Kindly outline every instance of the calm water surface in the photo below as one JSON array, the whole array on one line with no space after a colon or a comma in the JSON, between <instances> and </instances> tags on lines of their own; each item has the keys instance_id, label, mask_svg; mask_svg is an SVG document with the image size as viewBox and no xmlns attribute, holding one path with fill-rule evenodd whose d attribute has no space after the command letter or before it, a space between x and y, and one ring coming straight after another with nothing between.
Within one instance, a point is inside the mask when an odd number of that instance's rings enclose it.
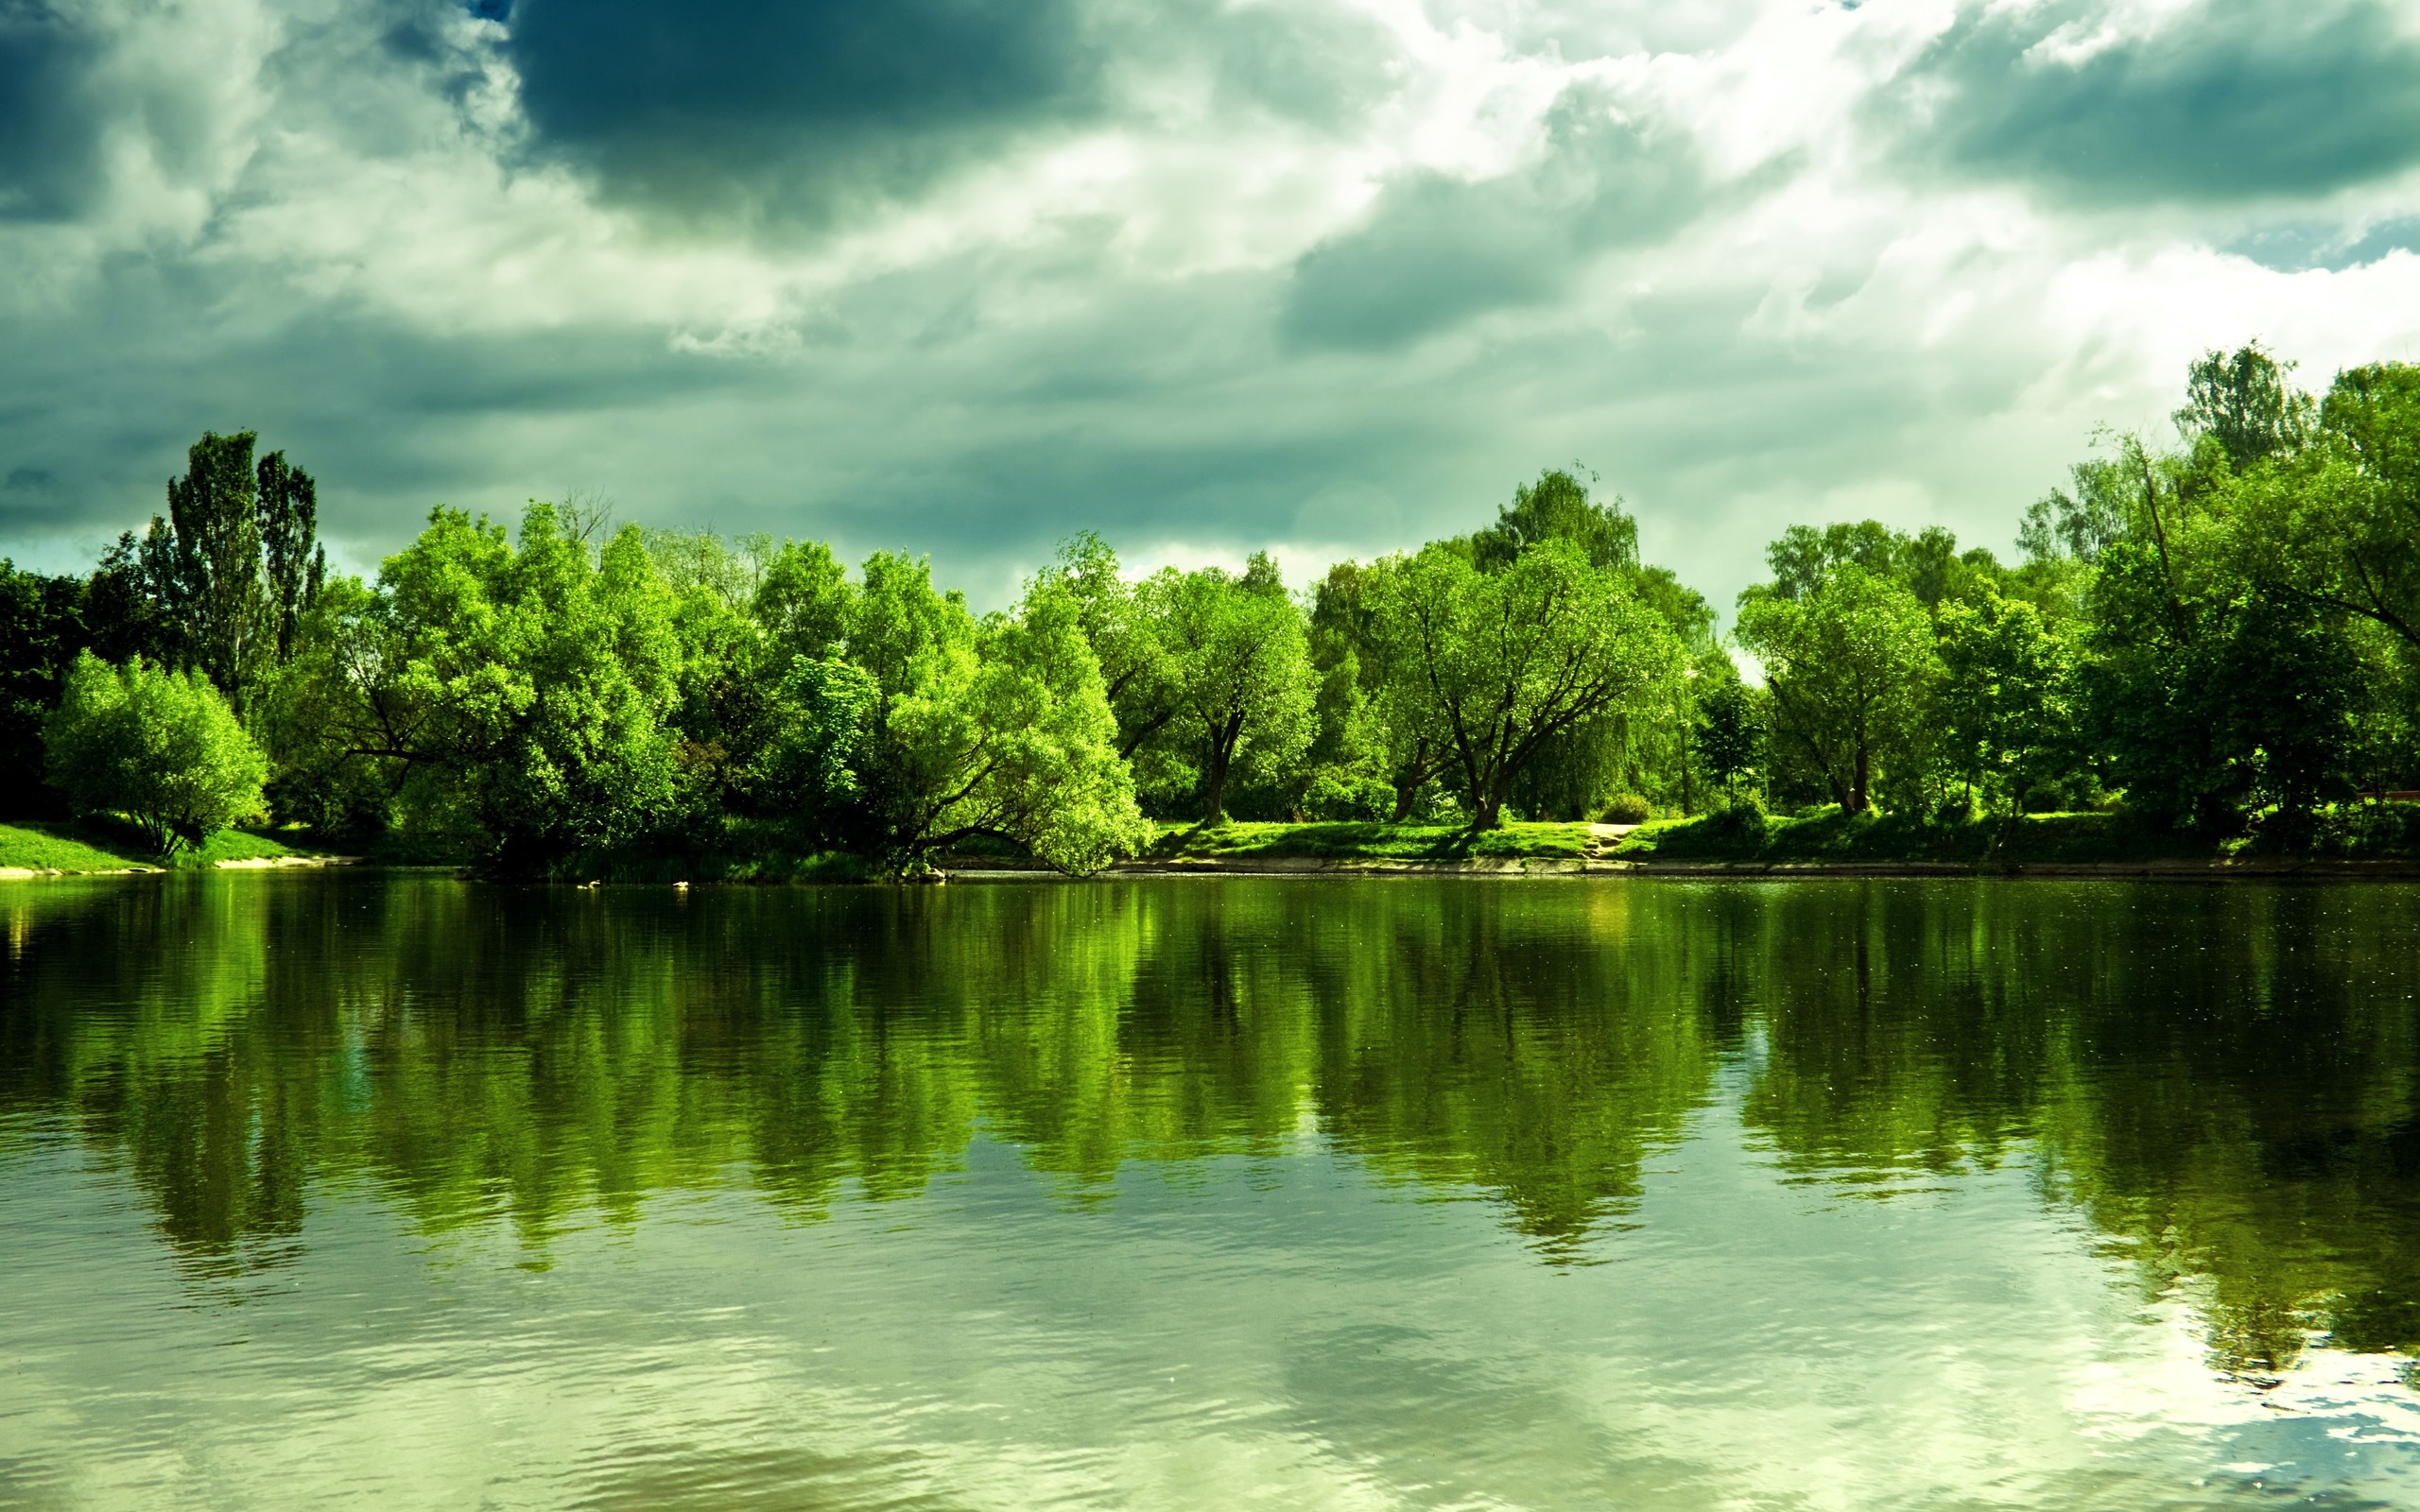
<instances>
[{"instance_id":1,"label":"calm water surface","mask_svg":"<svg viewBox=\"0 0 2420 1512\"><path fill-rule=\"evenodd\" d=\"M0 896L0 1506L41 1508L2196 1508L2420 1506L2420 890L2085 884L1161 881L842 889L557 891L337 873L17 884Z\"/></svg>"}]
</instances>

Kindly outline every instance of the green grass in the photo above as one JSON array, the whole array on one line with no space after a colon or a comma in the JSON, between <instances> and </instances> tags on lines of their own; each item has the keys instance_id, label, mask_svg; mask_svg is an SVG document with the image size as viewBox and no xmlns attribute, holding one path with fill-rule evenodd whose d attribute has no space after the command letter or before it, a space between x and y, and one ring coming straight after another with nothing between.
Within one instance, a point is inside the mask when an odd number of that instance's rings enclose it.
<instances>
[{"instance_id":1,"label":"green grass","mask_svg":"<svg viewBox=\"0 0 2420 1512\"><path fill-rule=\"evenodd\" d=\"M51 827L24 824L0 824L0 868L70 871L114 870L135 866L158 866L155 856L123 853Z\"/></svg>"},{"instance_id":2,"label":"green grass","mask_svg":"<svg viewBox=\"0 0 2420 1512\"><path fill-rule=\"evenodd\" d=\"M199 853L182 850L172 859L161 857L131 829L112 824L71 826L28 822L0 825L0 867L58 871L111 871L137 868L204 868L217 862L278 857L301 853L274 838L238 830L219 831Z\"/></svg>"},{"instance_id":3,"label":"green grass","mask_svg":"<svg viewBox=\"0 0 2420 1512\"><path fill-rule=\"evenodd\" d=\"M1401 861L1444 861L1473 859L1575 859L1586 854L1593 835L1587 823L1512 823L1477 833L1457 826L1346 822L1302 823L1231 821L1209 830L1188 825L1168 825L1146 853L1147 859L1265 859L1296 858Z\"/></svg>"}]
</instances>

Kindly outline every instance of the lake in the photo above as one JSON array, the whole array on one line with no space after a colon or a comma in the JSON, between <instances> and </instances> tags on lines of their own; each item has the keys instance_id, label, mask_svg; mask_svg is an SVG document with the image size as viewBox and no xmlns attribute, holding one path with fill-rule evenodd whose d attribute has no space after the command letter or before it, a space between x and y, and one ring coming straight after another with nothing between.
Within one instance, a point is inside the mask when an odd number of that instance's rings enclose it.
<instances>
[{"instance_id":1,"label":"lake","mask_svg":"<svg viewBox=\"0 0 2420 1512\"><path fill-rule=\"evenodd\" d=\"M2394 885L1253 879L967 883L942 888L523 889L424 875L331 872L47 881L0 887L0 1506L30 1508L2226 1508L2420 1506L2420 890Z\"/></svg>"}]
</instances>

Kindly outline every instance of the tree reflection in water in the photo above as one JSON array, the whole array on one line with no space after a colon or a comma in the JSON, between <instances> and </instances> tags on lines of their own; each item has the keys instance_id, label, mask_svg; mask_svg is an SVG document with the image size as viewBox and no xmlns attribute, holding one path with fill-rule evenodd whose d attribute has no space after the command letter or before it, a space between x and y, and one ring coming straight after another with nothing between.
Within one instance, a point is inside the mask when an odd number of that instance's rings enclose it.
<instances>
[{"instance_id":1,"label":"tree reflection in water","mask_svg":"<svg viewBox=\"0 0 2420 1512\"><path fill-rule=\"evenodd\" d=\"M1236 1152L1275 1161L1319 1139L1355 1158L1373 1179L1491 1199L1547 1263L1586 1262L1640 1221L1643 1171L1703 1117L1735 1117L1769 1150L1778 1177L1882 1201L1982 1166L2023 1165L2138 1264L2147 1293L2195 1297L2221 1368L2254 1377L2287 1366L2318 1332L2360 1351L2420 1346L2420 1053L2413 1042L2420 924L2402 887L1892 883L1752 885L1247 880L703 891L509 889L402 874L45 883L0 892L9 946L0 989L0 1147L63 1136L130 1174L178 1252L213 1271L275 1263L296 1243L315 1186L365 1185L427 1230L508 1222L538 1263L552 1230L578 1216L637 1223L651 1194L744 1184L804 1220L842 1201L909 1201L983 1132L1011 1143L1072 1203L1112 1200L1118 1172Z\"/></svg>"}]
</instances>

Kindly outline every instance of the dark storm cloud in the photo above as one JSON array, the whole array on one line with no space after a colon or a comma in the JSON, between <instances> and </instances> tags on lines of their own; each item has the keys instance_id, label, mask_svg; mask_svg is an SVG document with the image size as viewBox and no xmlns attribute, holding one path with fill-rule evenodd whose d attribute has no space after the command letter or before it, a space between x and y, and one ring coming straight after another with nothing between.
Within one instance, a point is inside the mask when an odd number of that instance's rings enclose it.
<instances>
[{"instance_id":1,"label":"dark storm cloud","mask_svg":"<svg viewBox=\"0 0 2420 1512\"><path fill-rule=\"evenodd\" d=\"M2209 0L2167 19L2152 36L2129 36L2069 62L2060 53L2092 36L2103 8L2069 1L2040 8L1996 8L1962 16L1889 91L1886 107L1910 133L1911 151L1970 170L2032 181L2087 201L2196 201L2321 194L2388 174L2420 160L2420 47L2399 30L2388 7L2367 1L2313 5L2270 0Z\"/></svg>"},{"instance_id":2,"label":"dark storm cloud","mask_svg":"<svg viewBox=\"0 0 2420 1512\"><path fill-rule=\"evenodd\" d=\"M995 148L1003 135L1083 113L1098 95L1098 68L1071 0L518 0L508 11L506 51L520 75L522 107L539 148L596 170L609 189L626 197L700 209L740 203L772 211L813 209L848 191L887 191L915 184L967 155Z\"/></svg>"},{"instance_id":3,"label":"dark storm cloud","mask_svg":"<svg viewBox=\"0 0 2420 1512\"><path fill-rule=\"evenodd\" d=\"M1614 247L1650 242L1672 232L1703 205L1703 183L1693 154L1682 144L1658 141L1615 116L1593 92L1579 89L1559 101L1548 116L1548 150L1539 164L1515 174L1474 183L1426 172L1390 184L1361 226L1310 251L1299 264L1283 322L1288 337L1303 345L1372 349L1400 345L1493 309L1541 301L1562 293L1588 259Z\"/></svg>"},{"instance_id":4,"label":"dark storm cloud","mask_svg":"<svg viewBox=\"0 0 2420 1512\"><path fill-rule=\"evenodd\" d=\"M90 75L101 53L97 43L43 0L0 0L0 218L46 220L71 217L83 207L96 180L104 114L90 86Z\"/></svg>"}]
</instances>

